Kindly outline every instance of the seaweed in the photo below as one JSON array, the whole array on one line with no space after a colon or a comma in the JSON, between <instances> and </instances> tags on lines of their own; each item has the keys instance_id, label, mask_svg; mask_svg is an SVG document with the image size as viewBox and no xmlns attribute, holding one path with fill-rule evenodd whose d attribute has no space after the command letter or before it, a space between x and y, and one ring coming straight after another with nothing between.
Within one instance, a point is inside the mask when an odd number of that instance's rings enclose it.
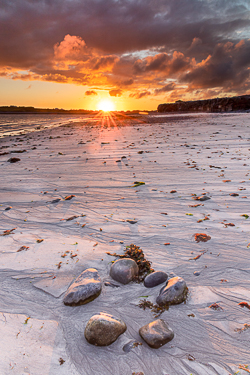
<instances>
[{"instance_id":1,"label":"seaweed","mask_svg":"<svg viewBox=\"0 0 250 375\"><path fill-rule=\"evenodd\" d=\"M145 182L140 181L136 181L135 180L134 185L131 186L133 187L137 187L143 185L145 185Z\"/></svg>"},{"instance_id":2,"label":"seaweed","mask_svg":"<svg viewBox=\"0 0 250 375\"><path fill-rule=\"evenodd\" d=\"M158 304L154 304L150 301L145 299L141 300L140 299L138 306L144 310L147 308L149 308L154 313L154 317L156 318L160 316L163 312L168 310L169 308L169 304L167 304L159 306Z\"/></svg>"}]
</instances>

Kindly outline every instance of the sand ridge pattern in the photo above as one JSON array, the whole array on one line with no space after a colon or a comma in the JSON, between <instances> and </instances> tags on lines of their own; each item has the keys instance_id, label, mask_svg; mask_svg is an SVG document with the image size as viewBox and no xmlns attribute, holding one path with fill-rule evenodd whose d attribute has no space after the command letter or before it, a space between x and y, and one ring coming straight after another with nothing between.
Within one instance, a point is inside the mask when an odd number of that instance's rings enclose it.
<instances>
[{"instance_id":1,"label":"sand ridge pattern","mask_svg":"<svg viewBox=\"0 0 250 375\"><path fill-rule=\"evenodd\" d=\"M32 133L9 136L0 139L0 171L1 175L0 230L0 319L1 335L5 338L0 345L0 374L20 374L27 371L35 375L57 375L129 375L133 373L181 375L225 375L245 372L241 366L249 363L249 330L245 329L250 322L249 309L240 302L250 302L249 171L250 159L249 146L250 114L203 114L192 116L143 116L133 119L120 116L94 118L87 121L46 129ZM113 288L108 285L111 258L106 252L123 254L125 247L132 243L143 249L146 258L152 262L152 267L184 278L189 289L187 303L173 306L160 315L174 331L174 339L159 349L151 349L144 343L125 353L122 348L131 340L141 342L138 329L154 319L151 309L139 309L138 304L144 297L154 304L162 285L149 289L142 284L132 283ZM108 348L89 346L84 337L84 329L91 316L102 311L118 317L126 323L127 331ZM99 297L85 305L73 307L63 305L63 297L70 283L86 268L96 268L103 282L103 288ZM27 151L18 155L20 162L8 163L10 155L4 153L22 149ZM206 242L195 242L195 234L203 234L211 238ZM211 199L194 202L194 197L206 196ZM216 303L221 309L209 308Z\"/></svg>"}]
</instances>

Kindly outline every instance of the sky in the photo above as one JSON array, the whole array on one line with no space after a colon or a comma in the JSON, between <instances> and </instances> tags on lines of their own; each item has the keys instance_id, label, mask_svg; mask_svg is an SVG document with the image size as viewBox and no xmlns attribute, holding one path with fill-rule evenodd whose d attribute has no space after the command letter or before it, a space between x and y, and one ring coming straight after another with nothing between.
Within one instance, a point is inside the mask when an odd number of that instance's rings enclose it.
<instances>
[{"instance_id":1,"label":"sky","mask_svg":"<svg viewBox=\"0 0 250 375\"><path fill-rule=\"evenodd\" d=\"M93 110L100 109L100 103L104 100L112 102L115 110L155 110L160 103L250 94L250 0L21 0L0 0L0 105L32 106L42 108L89 109Z\"/></svg>"}]
</instances>

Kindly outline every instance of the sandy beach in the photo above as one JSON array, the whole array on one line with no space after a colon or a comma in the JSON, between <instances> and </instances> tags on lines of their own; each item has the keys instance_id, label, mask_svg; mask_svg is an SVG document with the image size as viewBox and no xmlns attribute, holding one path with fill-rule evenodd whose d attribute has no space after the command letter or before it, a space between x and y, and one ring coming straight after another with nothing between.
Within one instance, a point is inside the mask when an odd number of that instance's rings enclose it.
<instances>
[{"instance_id":1,"label":"sandy beach","mask_svg":"<svg viewBox=\"0 0 250 375\"><path fill-rule=\"evenodd\" d=\"M250 310L238 303L250 301L250 167L250 113L165 116L112 117L95 118L84 123L73 123L22 135L8 136L0 139L0 192L0 335L0 374L27 375L131 375L140 371L145 375L210 375L248 374L244 367L249 364ZM147 299L154 303L162 285L149 289L142 284L134 283L112 287L104 283L110 280L109 271L113 257L106 252L123 254L125 247L132 243L140 247L154 269L185 278L189 290L187 302L172 306L159 317L170 325L175 335L173 340L159 349L151 349L138 334L139 328L155 319L152 310L138 308L140 300ZM91 316L101 311L117 316L127 324L127 330L109 347L96 347L87 343L84 337L84 329ZM73 307L63 305L64 294L73 280L86 268L96 268L102 279L103 285L101 295L89 304ZM127 353L122 349L131 339L142 343ZM212 238L204 243L195 241L195 233L205 233ZM9 163L9 158L20 158L16 163ZM135 181L145 182L141 186L133 187ZM204 201L195 199L203 196L212 198ZM218 304L217 310L210 307L214 304Z\"/></svg>"}]
</instances>

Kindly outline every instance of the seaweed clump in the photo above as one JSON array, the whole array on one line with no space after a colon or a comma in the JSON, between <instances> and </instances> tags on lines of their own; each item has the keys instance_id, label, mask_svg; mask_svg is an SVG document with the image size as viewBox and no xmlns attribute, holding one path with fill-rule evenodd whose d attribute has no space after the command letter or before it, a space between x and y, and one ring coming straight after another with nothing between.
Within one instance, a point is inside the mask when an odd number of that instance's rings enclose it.
<instances>
[{"instance_id":1,"label":"seaweed clump","mask_svg":"<svg viewBox=\"0 0 250 375\"><path fill-rule=\"evenodd\" d=\"M108 255L115 256L121 258L130 258L134 260L137 263L139 271L138 276L136 276L135 281L140 282L138 283L143 282L144 278L150 273L154 272L154 270L151 266L151 262L146 259L144 255L143 251L140 247L133 244L130 244L130 245L126 247L125 253L122 255L116 254L118 253L113 253L107 252Z\"/></svg>"},{"instance_id":2,"label":"seaweed clump","mask_svg":"<svg viewBox=\"0 0 250 375\"><path fill-rule=\"evenodd\" d=\"M163 312L168 310L169 308L169 304L159 306L158 304L154 304L150 301L145 299L144 300L140 300L138 306L144 310L147 308L148 308L154 313L154 317L156 318L160 316Z\"/></svg>"}]
</instances>

